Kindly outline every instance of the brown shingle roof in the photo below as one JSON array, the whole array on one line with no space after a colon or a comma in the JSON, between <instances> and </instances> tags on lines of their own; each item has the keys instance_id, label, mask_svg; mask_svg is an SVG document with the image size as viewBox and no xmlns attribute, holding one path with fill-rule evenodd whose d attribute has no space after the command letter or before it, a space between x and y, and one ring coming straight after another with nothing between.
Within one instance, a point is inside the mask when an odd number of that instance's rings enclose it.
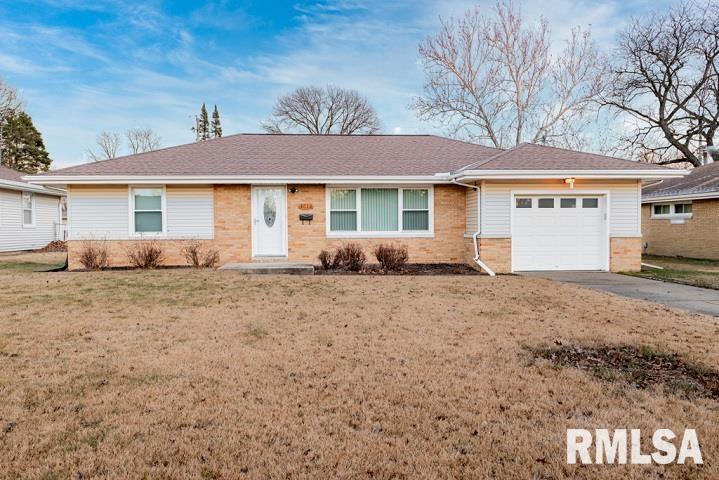
<instances>
[{"instance_id":1,"label":"brown shingle roof","mask_svg":"<svg viewBox=\"0 0 719 480\"><path fill-rule=\"evenodd\" d=\"M662 170L662 167L610 157L533 144L521 144L507 151L431 135L359 135L355 136L290 134L286 135L260 134L239 134L218 139L166 148L150 152L70 167L50 172L45 176L297 176L425 176L471 169L482 170Z\"/></svg>"},{"instance_id":2,"label":"brown shingle roof","mask_svg":"<svg viewBox=\"0 0 719 480\"><path fill-rule=\"evenodd\" d=\"M569 150L550 146L527 143L522 143L510 149L499 152L492 157L480 160L471 165L466 166L461 170L658 170L666 170L660 166L596 154Z\"/></svg>"},{"instance_id":3,"label":"brown shingle roof","mask_svg":"<svg viewBox=\"0 0 719 480\"><path fill-rule=\"evenodd\" d=\"M217 139L162 149L151 152L70 167L50 172L46 175L123 175L134 176L175 175L180 176L235 175L341 176L422 176L448 172L483 158L489 157L501 150L430 135L364 135L360 136L310 135L238 134Z\"/></svg>"},{"instance_id":4,"label":"brown shingle roof","mask_svg":"<svg viewBox=\"0 0 719 480\"><path fill-rule=\"evenodd\" d=\"M648 199L662 197L684 195L699 194L715 192L719 195L719 163L715 163L717 162L695 168L685 177L673 179L667 179L652 185L645 187L642 192L642 199Z\"/></svg>"},{"instance_id":5,"label":"brown shingle roof","mask_svg":"<svg viewBox=\"0 0 719 480\"><path fill-rule=\"evenodd\" d=\"M25 174L1 165L0 166L0 180L6 180L16 182L23 182L22 178Z\"/></svg>"}]
</instances>

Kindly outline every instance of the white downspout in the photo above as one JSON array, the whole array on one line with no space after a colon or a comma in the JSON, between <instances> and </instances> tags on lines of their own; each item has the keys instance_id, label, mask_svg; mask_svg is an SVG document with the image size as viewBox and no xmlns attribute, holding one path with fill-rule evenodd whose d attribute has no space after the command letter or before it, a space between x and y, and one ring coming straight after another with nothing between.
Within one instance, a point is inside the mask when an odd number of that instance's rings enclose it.
<instances>
[{"instance_id":1,"label":"white downspout","mask_svg":"<svg viewBox=\"0 0 719 480\"><path fill-rule=\"evenodd\" d=\"M483 270L492 277L496 276L495 272L480 259L478 244L478 237L481 233L481 206L478 205L478 210L479 214L477 220L477 231L472 235L474 251L474 256L473 261ZM480 187L474 185L462 183L452 179L452 183L462 186L474 189L477 193L478 197L478 203L480 200Z\"/></svg>"}]
</instances>

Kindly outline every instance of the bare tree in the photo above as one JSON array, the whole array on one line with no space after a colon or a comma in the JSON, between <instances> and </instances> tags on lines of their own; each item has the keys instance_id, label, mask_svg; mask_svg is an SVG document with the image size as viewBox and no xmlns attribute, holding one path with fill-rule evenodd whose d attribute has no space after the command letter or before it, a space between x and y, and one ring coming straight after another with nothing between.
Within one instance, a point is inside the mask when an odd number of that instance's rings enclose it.
<instances>
[{"instance_id":1,"label":"bare tree","mask_svg":"<svg viewBox=\"0 0 719 480\"><path fill-rule=\"evenodd\" d=\"M284 133L298 130L313 134L338 134L342 135L363 134L375 134L379 132L380 125L376 112L365 97L361 96L357 91L330 86L323 88L311 86L299 88L290 94L280 97L273 108L272 118L262 124L262 128L269 133Z\"/></svg>"},{"instance_id":2,"label":"bare tree","mask_svg":"<svg viewBox=\"0 0 719 480\"><path fill-rule=\"evenodd\" d=\"M439 33L426 39L418 49L425 71L424 95L412 101L420 119L441 122L450 126L452 135L502 148L525 141L540 142L577 147L583 143L582 131L598 108L596 99L606 88L607 60L599 52L589 33L578 28L573 29L564 47L556 56L552 56L549 25L543 17L537 25L526 25L519 9L509 1L499 1L492 15L486 16L477 7L466 12L462 19L442 21Z\"/></svg>"},{"instance_id":3,"label":"bare tree","mask_svg":"<svg viewBox=\"0 0 719 480\"><path fill-rule=\"evenodd\" d=\"M161 139L151 128L134 128L126 131L126 137L131 155L134 154L146 152L158 149L161 145Z\"/></svg>"},{"instance_id":4,"label":"bare tree","mask_svg":"<svg viewBox=\"0 0 719 480\"><path fill-rule=\"evenodd\" d=\"M121 144L121 136L116 133L108 132L104 131L96 137L96 143L99 150L97 152L91 149L87 149L87 156L93 161L98 161L115 158L119 155Z\"/></svg>"},{"instance_id":5,"label":"bare tree","mask_svg":"<svg viewBox=\"0 0 719 480\"><path fill-rule=\"evenodd\" d=\"M719 4L713 3L700 6L693 2L686 2L676 7L634 20L621 36L618 50L620 63L613 71L611 91L602 102L621 114L628 115L630 119L628 132L622 139L627 150L646 161L664 164L687 162L695 167L701 165L701 146L712 146L719 123L719 73L717 63L719 55Z\"/></svg>"},{"instance_id":6,"label":"bare tree","mask_svg":"<svg viewBox=\"0 0 719 480\"><path fill-rule=\"evenodd\" d=\"M6 123L18 112L22 109L22 102L16 89L7 83L0 77L0 162L2 162L2 157L5 146L3 131L4 127L7 128Z\"/></svg>"}]
</instances>

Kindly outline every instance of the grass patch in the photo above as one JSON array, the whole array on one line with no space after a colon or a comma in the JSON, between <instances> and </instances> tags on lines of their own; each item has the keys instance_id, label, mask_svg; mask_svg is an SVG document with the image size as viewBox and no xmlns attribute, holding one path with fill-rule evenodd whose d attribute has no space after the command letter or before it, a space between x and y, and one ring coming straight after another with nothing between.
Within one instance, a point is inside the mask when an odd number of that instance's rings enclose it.
<instances>
[{"instance_id":1,"label":"grass patch","mask_svg":"<svg viewBox=\"0 0 719 480\"><path fill-rule=\"evenodd\" d=\"M626 275L681 284L713 289L719 289L719 272L713 272L692 270L665 268L662 270L650 268L644 268L639 272L625 272Z\"/></svg>"},{"instance_id":2,"label":"grass patch","mask_svg":"<svg viewBox=\"0 0 719 480\"><path fill-rule=\"evenodd\" d=\"M647 389L657 386L672 394L687 398L703 397L719 400L719 372L684 360L679 354L659 351L647 346L617 345L605 345L590 347L575 345L563 345L556 347L529 349L536 357L546 359L559 366L578 368L589 372L603 381L622 382L638 389Z\"/></svg>"}]
</instances>

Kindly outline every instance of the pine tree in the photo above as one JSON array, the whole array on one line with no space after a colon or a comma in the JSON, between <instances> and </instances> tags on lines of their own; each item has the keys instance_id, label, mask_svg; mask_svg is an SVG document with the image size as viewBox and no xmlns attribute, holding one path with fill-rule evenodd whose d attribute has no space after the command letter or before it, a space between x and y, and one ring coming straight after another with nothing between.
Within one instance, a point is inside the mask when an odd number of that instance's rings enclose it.
<instances>
[{"instance_id":1,"label":"pine tree","mask_svg":"<svg viewBox=\"0 0 719 480\"><path fill-rule=\"evenodd\" d=\"M211 127L211 134L212 138L218 138L222 137L222 129L219 112L215 104L212 116Z\"/></svg>"},{"instance_id":2,"label":"pine tree","mask_svg":"<svg viewBox=\"0 0 719 480\"><path fill-rule=\"evenodd\" d=\"M48 170L52 161L45 147L41 134L35 127L30 116L24 112L16 112L5 118L0 128L3 140L0 155L2 165L15 170L31 174Z\"/></svg>"},{"instance_id":3,"label":"pine tree","mask_svg":"<svg viewBox=\"0 0 719 480\"><path fill-rule=\"evenodd\" d=\"M199 140L209 140L210 136L209 118L205 103L203 102L201 109L200 115L199 126Z\"/></svg>"}]
</instances>

